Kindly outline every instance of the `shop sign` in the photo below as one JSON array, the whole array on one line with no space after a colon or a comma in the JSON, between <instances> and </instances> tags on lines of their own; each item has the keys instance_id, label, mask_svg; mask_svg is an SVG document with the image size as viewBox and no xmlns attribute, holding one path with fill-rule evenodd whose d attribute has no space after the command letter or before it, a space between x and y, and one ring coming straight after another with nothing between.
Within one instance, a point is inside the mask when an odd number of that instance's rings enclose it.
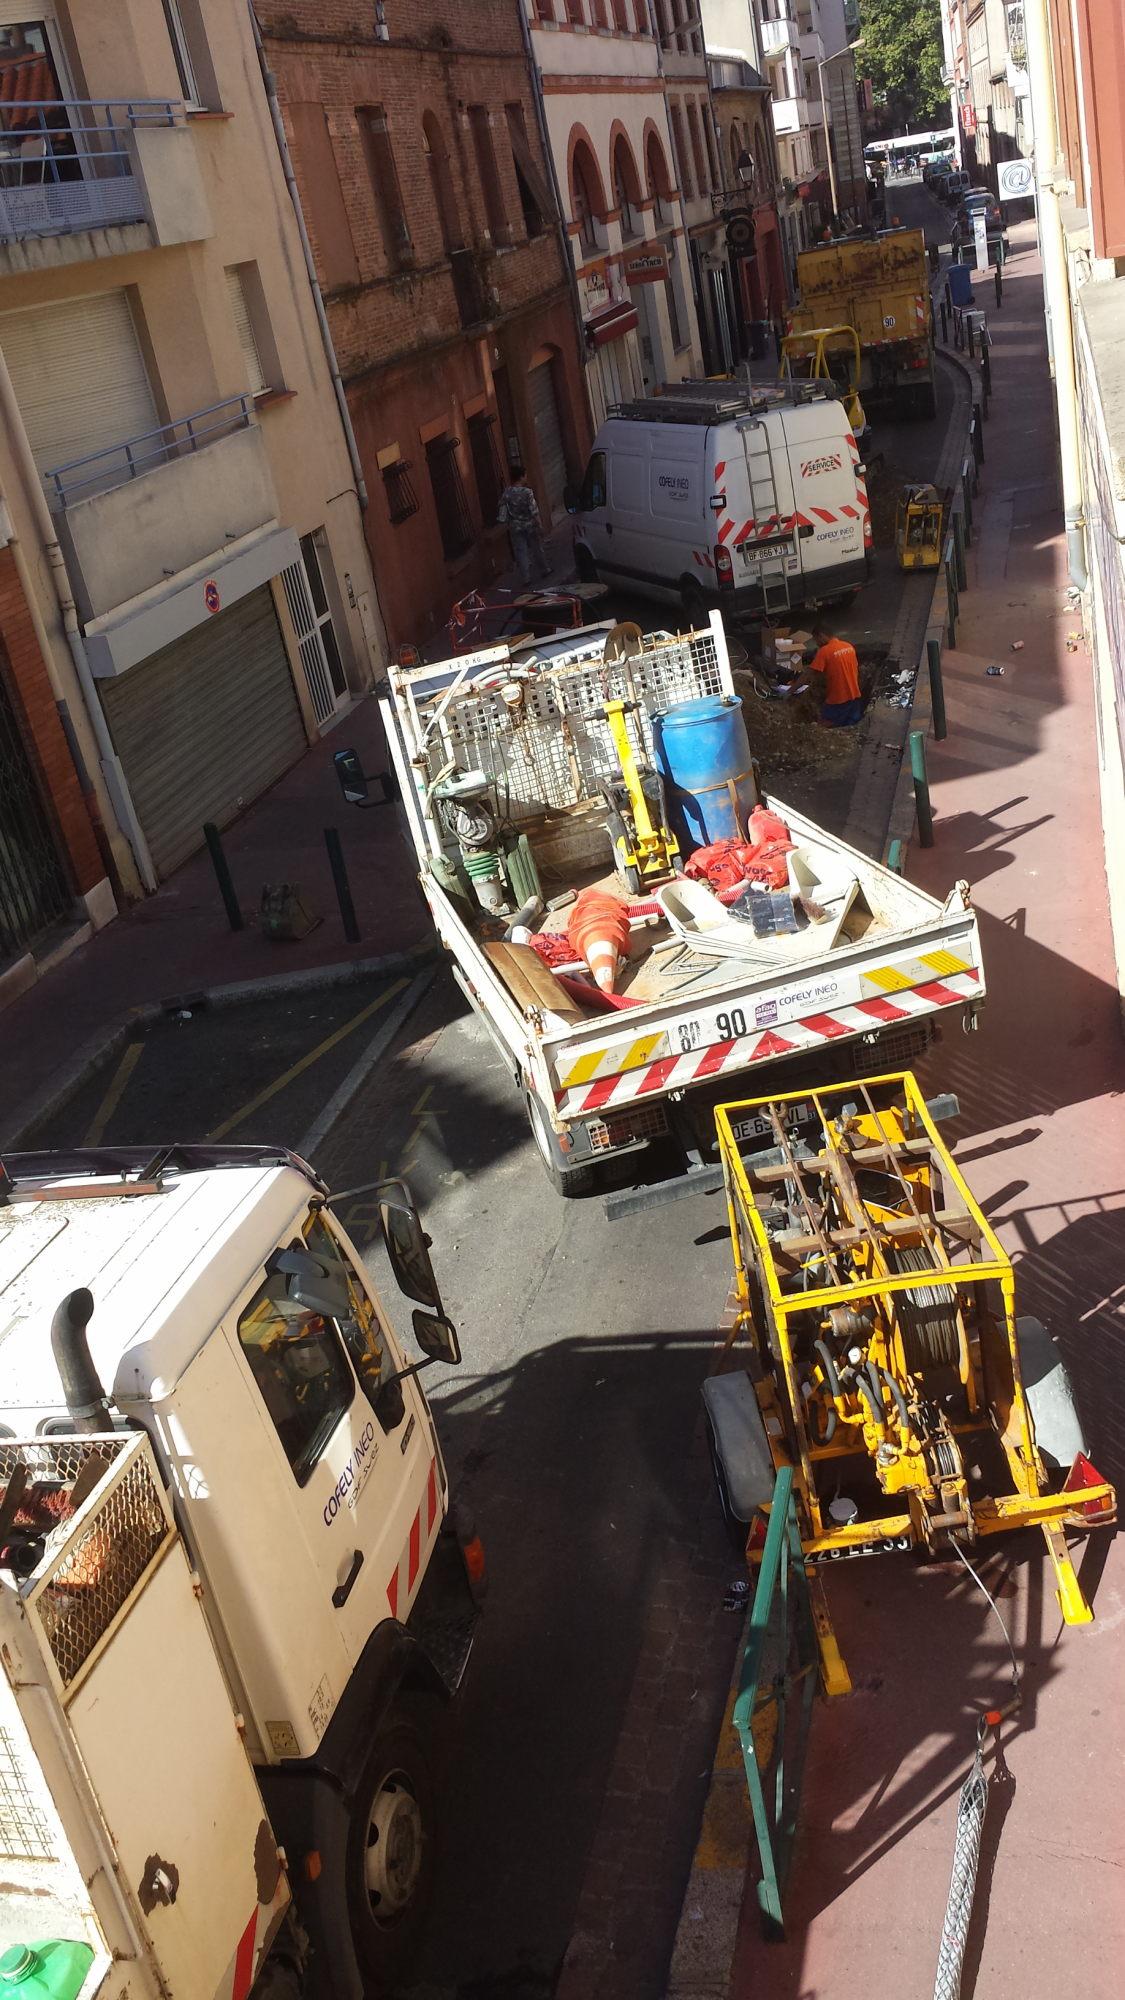
<instances>
[{"instance_id":1,"label":"shop sign","mask_svg":"<svg viewBox=\"0 0 1125 2000\"><path fill-rule=\"evenodd\" d=\"M649 243L623 253L622 262L624 279L627 286L665 281L668 274L668 262L666 249L662 243Z\"/></svg>"}]
</instances>

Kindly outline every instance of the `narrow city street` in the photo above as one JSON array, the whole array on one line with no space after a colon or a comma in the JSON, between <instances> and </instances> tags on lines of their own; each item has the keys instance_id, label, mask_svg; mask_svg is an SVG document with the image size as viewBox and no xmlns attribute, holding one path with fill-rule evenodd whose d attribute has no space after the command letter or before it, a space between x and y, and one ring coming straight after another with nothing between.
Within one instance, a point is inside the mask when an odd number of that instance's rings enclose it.
<instances>
[{"instance_id":1,"label":"narrow city street","mask_svg":"<svg viewBox=\"0 0 1125 2000\"><path fill-rule=\"evenodd\" d=\"M332 1186L402 1172L422 1206L447 1307L462 1332L463 1366L427 1378L454 1490L484 1536L490 1598L458 1712L446 1792L435 1903L422 1955L397 2000L662 2000L742 1622L723 1602L743 1568L721 1526L700 1419L700 1386L713 1361L731 1270L722 1197L701 1195L612 1226L598 1200L561 1202L546 1184L511 1075L442 964L415 959L402 968L219 1006L188 993L129 1037L20 1138L26 1147L223 1139L303 1147ZM950 739L933 749L937 846L910 856L909 873L941 896L964 873L978 894L991 996L980 1035L944 1041L924 1065L927 1088L959 1094L958 1157L1017 1257L1021 1297L1060 1332L1106 1473L1125 1473L1117 1292L1125 1163L1118 1111L1125 1087L1095 874L1076 897L1057 880L1053 826L1081 850L1089 734L1081 662L1060 651L1062 587L1043 440L1019 416L1042 367L1035 258L1020 234L997 338L988 470L959 649L947 657ZM749 1888L730 1994L746 2000L766 1983L783 2000L834 1994L841 1961L852 1984L874 1981L887 1956L886 1911L913 1992L934 1955L954 1804L971 1746L965 1718L1003 1686L1004 1640L965 1577L900 1561L848 1565L831 1576L831 1601L856 1693L815 1712L787 1945L763 1946ZM1043 1910L1058 1867L1099 1930L1091 2000L1109 2000L1108 1968L1122 1942L1110 1919L1111 1795L1096 1746L1114 1703L1123 1585L1115 1549L1092 1546L1081 1571L1098 1619L1092 1630L1059 1634L1040 1546L1010 1541L985 1571L1016 1639L1026 1701L988 1829L988 1884L976 1940L977 2000L1010 2000L1009 1971L1025 1925L1047 1954L1050 1934L1023 1909L1021 1879L1040 1872ZM959 386L946 369L938 424L884 429L895 467L935 468ZM407 1311L375 1242L375 1207L360 1196L344 1215L408 1341ZM910 593L887 595L884 565L849 617L853 636L891 632ZM847 821L852 791L808 782L802 802L831 824ZM905 219L941 228L931 197L912 184L896 192ZM980 678L991 656L1005 660L1008 680ZM751 1858L745 1808L733 1849ZM390 853L382 820L369 857ZM1053 1991L1024 1973L1029 2000ZM372 892L357 835L357 881Z\"/></svg>"}]
</instances>

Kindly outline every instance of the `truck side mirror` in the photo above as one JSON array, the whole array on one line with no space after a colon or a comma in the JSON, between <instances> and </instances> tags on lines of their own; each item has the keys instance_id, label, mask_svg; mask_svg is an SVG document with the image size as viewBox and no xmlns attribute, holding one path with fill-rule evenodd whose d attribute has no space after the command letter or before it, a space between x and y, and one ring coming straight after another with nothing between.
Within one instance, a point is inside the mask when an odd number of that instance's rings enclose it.
<instances>
[{"instance_id":1,"label":"truck side mirror","mask_svg":"<svg viewBox=\"0 0 1125 2000\"><path fill-rule=\"evenodd\" d=\"M445 1314L429 1314L415 1309L412 1318L413 1330L418 1344L427 1358L453 1366L458 1365L462 1359L457 1330Z\"/></svg>"},{"instance_id":2,"label":"truck side mirror","mask_svg":"<svg viewBox=\"0 0 1125 2000\"><path fill-rule=\"evenodd\" d=\"M395 1183L398 1193L385 1193L379 1203L380 1223L388 1255L396 1280L404 1294L440 1314L441 1300L428 1252L430 1240L423 1230L420 1218L404 1184Z\"/></svg>"}]
</instances>

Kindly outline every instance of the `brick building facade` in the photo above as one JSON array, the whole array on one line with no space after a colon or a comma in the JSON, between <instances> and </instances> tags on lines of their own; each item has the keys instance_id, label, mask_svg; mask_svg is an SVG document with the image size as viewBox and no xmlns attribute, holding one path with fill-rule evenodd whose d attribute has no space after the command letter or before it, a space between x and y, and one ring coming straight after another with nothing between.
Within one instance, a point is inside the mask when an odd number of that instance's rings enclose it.
<instances>
[{"instance_id":1,"label":"brick building facade","mask_svg":"<svg viewBox=\"0 0 1125 2000\"><path fill-rule=\"evenodd\" d=\"M379 11L342 0L268 0L259 10L368 489L367 530L390 644L425 642L439 633L454 601L493 578L509 561L507 536L495 523L499 494L513 460L526 464L546 526L560 516L565 481L581 474L589 437L582 366L555 205L541 143L516 0L387 0Z\"/></svg>"}]
</instances>

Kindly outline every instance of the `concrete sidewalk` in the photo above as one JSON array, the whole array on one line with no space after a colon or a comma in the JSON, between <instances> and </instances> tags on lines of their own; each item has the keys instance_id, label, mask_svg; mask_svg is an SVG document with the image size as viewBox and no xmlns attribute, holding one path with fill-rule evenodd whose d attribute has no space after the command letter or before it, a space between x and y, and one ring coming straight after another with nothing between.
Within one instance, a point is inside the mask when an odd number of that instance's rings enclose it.
<instances>
[{"instance_id":1,"label":"concrete sidewalk","mask_svg":"<svg viewBox=\"0 0 1125 2000\"><path fill-rule=\"evenodd\" d=\"M990 311L994 387L985 472L956 649L944 656L949 738L929 747L937 844L909 854L908 874L937 895L967 877L980 918L989 996L978 1034L943 1042L924 1066L927 1088L957 1091L962 1117L944 1132L1016 1263L1020 1308L1043 1317L1063 1344L1099 1469L1125 1484L1125 1335L1121 1283L1125 1230L1125 1059L1105 900L1089 658L1066 647L1081 618L1069 609L1038 261L1031 224L1014 227L1002 312ZM828 1577L829 1604L856 1692L814 1710L798 1836L786 1902L788 1940L766 1945L758 1921L748 1811L699 1857L684 1909L669 1994L816 2000L886 1987L917 1996L932 1991L952 1858L958 1792L973 1756L976 1714L1009 1693L1006 1646L992 1613L964 1572L889 1559L843 1565ZM962 1991L967 2000L1052 2000L1078 1973L1086 2000L1109 2000L1120 1991L1125 1936L1125 1815L1116 1742L1125 1651L1125 1547L1104 1535L1089 1542L1079 1570L1097 1622L1083 1629L1062 1626L1041 1542L1033 1535L987 1550L984 1571L1016 1644L1025 1696L995 1761ZM732 1966L690 1953L693 1914L722 1929L709 1889L742 1853L751 1853ZM715 1770L731 1763L724 1741Z\"/></svg>"},{"instance_id":2,"label":"concrete sidewalk","mask_svg":"<svg viewBox=\"0 0 1125 2000\"><path fill-rule=\"evenodd\" d=\"M336 749L354 744L368 773L382 768L386 759L375 700L366 696L222 837L246 927L231 932L206 849L177 870L154 895L131 907L0 1012L0 1144L13 1145L21 1131L77 1083L93 1061L148 1012L176 998L241 983L323 981L379 961L430 950L434 937L392 805L362 810L345 804L331 762ZM300 943L272 943L257 926L261 888L285 882L297 884L321 921ZM356 945L346 941L325 849L324 828L336 826L341 836L360 933Z\"/></svg>"}]
</instances>

